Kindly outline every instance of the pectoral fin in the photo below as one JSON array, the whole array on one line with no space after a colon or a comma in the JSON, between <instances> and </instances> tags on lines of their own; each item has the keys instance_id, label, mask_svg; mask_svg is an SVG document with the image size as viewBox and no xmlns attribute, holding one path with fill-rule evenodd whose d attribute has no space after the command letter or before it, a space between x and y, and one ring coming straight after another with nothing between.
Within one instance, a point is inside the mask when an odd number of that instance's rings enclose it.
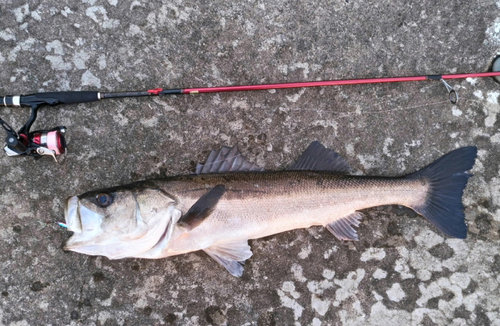
<instances>
[{"instance_id":1,"label":"pectoral fin","mask_svg":"<svg viewBox=\"0 0 500 326\"><path fill-rule=\"evenodd\" d=\"M218 202L222 196L225 192L225 185L217 185L199 198L188 211L188 212L179 219L178 225L185 227L191 230L199 225L204 219L210 215L215 208Z\"/></svg>"},{"instance_id":2,"label":"pectoral fin","mask_svg":"<svg viewBox=\"0 0 500 326\"><path fill-rule=\"evenodd\" d=\"M245 241L222 243L216 244L204 249L205 252L230 272L233 276L240 277L243 272L243 265L244 261L252 256L252 252L247 240L243 240Z\"/></svg>"},{"instance_id":3,"label":"pectoral fin","mask_svg":"<svg viewBox=\"0 0 500 326\"><path fill-rule=\"evenodd\" d=\"M356 230L354 230L352 226L359 226L359 221L363 218L360 212L355 212L345 217L330 223L325 226L332 234L340 240L352 240L357 241L359 240L357 234Z\"/></svg>"}]
</instances>

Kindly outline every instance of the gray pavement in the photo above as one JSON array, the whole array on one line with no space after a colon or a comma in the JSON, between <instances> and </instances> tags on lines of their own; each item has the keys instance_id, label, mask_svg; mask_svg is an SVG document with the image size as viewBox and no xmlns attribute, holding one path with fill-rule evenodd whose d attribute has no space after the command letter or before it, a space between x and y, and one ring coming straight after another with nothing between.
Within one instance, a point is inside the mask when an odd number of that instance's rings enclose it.
<instances>
[{"instance_id":1,"label":"gray pavement","mask_svg":"<svg viewBox=\"0 0 500 326\"><path fill-rule=\"evenodd\" d=\"M200 95L101 101L97 103L42 108L33 130L65 125L68 129L69 154L56 165L51 158L38 159L0 157L0 325L446 325L500 325L499 297L500 293L500 178L499 85L489 78L449 81L461 98L455 106L448 102L444 86L436 81ZM27 94L42 91L79 90L124 91L165 87L175 88L486 71L495 55L500 52L500 3L492 1L270 1L149 1L139 0L27 1L4 0L0 4L0 94ZM366 210L358 231L360 242L342 243L320 226L251 241L254 256L247 261L242 278L233 277L202 252L158 260L127 259L115 261L62 251L61 245L71 234L55 224L63 219L63 202L68 196L149 178L188 173L214 148L237 143L244 156L271 171L289 165L315 139L340 153L359 174L392 176L410 173L459 146L478 145L478 158L464 196L468 238L463 241L447 237L409 209L395 206ZM29 115L26 108L0 108L0 116L18 129Z\"/></svg>"}]
</instances>

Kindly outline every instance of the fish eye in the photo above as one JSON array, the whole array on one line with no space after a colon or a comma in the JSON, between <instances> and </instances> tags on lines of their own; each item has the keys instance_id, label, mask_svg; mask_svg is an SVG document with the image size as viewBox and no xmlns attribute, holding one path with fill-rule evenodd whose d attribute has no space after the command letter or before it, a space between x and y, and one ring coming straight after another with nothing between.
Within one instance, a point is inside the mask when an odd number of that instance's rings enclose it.
<instances>
[{"instance_id":1,"label":"fish eye","mask_svg":"<svg viewBox=\"0 0 500 326\"><path fill-rule=\"evenodd\" d=\"M101 193L96 196L96 200L100 207L106 207L108 206L112 203L113 199L113 197L109 194L105 193Z\"/></svg>"}]
</instances>

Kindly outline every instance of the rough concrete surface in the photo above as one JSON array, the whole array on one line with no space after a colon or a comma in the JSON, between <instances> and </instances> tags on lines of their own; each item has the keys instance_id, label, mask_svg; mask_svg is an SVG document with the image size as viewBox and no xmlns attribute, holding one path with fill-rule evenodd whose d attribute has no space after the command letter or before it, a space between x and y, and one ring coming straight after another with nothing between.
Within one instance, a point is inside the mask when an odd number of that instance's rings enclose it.
<instances>
[{"instance_id":1,"label":"rough concrete surface","mask_svg":"<svg viewBox=\"0 0 500 326\"><path fill-rule=\"evenodd\" d=\"M448 81L461 96L456 106L448 102L445 87L438 81L128 99L41 108L34 130L66 125L69 153L57 164L50 158L41 159L0 157L0 325L448 325L500 325L499 297L500 293L500 153L499 84L490 78ZM117 91L301 81L487 71L495 55L500 51L500 1L383 0L379 1L337 0L332 1L262 0L232 1L130 0L34 1L4 0L0 3L0 95L69 90ZM55 223L63 220L64 200L70 195L149 178L188 173L214 148L237 143L245 157L269 170L282 169L291 163L315 139L343 155L357 174L400 175L412 172L459 146L478 145L479 154L463 199L469 228L467 240L450 239L409 209L395 206L365 210L357 243L340 242L322 227L293 231L250 242L254 253L240 279L232 276L202 252L158 260L128 259L115 261L62 251L61 245L71 234ZM28 108L0 108L0 115L17 129L26 121Z\"/></svg>"}]
</instances>

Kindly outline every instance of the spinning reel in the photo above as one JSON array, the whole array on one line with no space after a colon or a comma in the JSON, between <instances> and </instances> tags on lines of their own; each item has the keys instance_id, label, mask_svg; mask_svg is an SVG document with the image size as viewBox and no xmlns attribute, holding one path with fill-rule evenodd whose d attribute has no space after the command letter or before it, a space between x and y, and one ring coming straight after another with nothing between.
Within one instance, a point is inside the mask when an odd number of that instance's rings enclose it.
<instances>
[{"instance_id":1,"label":"spinning reel","mask_svg":"<svg viewBox=\"0 0 500 326\"><path fill-rule=\"evenodd\" d=\"M7 133L6 143L3 149L6 154L11 157L26 156L31 156L38 159L44 156L52 156L57 163L56 156L65 154L67 150L66 142L64 137L66 130L65 126L60 126L46 130L29 131L37 116L37 111L40 105L48 105L52 106L64 103L68 104L73 103L91 102L98 100L98 92L56 92L54 93L42 93L23 96L6 96L0 99L4 106L14 106L18 107L22 106L31 108L31 113L29 119L17 132L8 124L4 120L0 119L0 124Z\"/></svg>"},{"instance_id":2,"label":"spinning reel","mask_svg":"<svg viewBox=\"0 0 500 326\"><path fill-rule=\"evenodd\" d=\"M0 119L0 125L3 127L7 134L6 141L4 148L4 152L10 157L21 156L33 156L36 160L44 156L52 156L57 163L56 155L65 154L67 149L64 135L67 129L63 126L59 126L49 130L39 130L30 132L30 128L36 119L38 106L31 106L31 114L28 120L18 132L15 132L4 120Z\"/></svg>"}]
</instances>

